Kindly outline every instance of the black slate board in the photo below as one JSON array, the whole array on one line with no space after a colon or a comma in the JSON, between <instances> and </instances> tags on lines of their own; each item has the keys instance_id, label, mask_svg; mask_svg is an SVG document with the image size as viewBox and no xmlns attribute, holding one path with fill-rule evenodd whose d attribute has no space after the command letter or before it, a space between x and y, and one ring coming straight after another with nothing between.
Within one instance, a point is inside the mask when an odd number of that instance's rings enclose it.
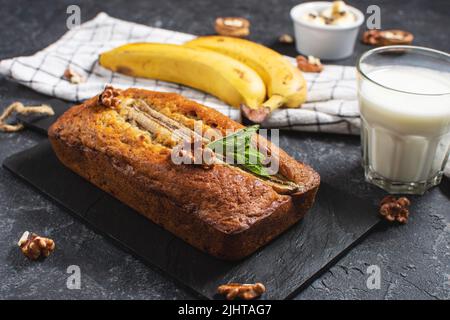
<instances>
[{"instance_id":1,"label":"black slate board","mask_svg":"<svg viewBox=\"0 0 450 320\"><path fill-rule=\"evenodd\" d=\"M146 262L165 272L207 298L217 298L215 291L218 285L228 282L263 282L267 288L266 299L282 299L292 297L342 256L379 222L375 208L365 201L360 200L349 194L344 193L322 181L314 207L303 220L275 240L246 259L238 262L225 262L209 256L192 247L142 216L136 212L67 169L56 159L48 140L30 149L7 158L2 165L31 184L40 191L101 232L116 240Z\"/></svg>"}]
</instances>

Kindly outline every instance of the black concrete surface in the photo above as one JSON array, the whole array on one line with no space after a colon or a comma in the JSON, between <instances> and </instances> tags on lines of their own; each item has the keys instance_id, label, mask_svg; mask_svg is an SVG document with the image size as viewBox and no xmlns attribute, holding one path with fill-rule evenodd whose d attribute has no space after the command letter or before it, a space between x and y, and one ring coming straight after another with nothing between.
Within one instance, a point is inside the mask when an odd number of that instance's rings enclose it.
<instances>
[{"instance_id":1,"label":"black concrete surface","mask_svg":"<svg viewBox=\"0 0 450 320\"><path fill-rule=\"evenodd\" d=\"M0 298L61 299L164 299L197 298L193 293L156 270L151 269L92 230L2 168L0 172L0 280ZM296 299L450 299L450 215L449 211L450 181L444 178L443 183L421 197L413 197L410 222L404 226L382 225L327 272L298 295ZM149 25L201 35L213 32L212 24L216 16L237 15L247 17L252 23L251 39L272 46L281 33L293 33L288 10L299 1L252 0L242 1L130 1L11 1L1 0L0 6L0 59L21 55L31 54L57 40L66 31L67 5L78 4L81 8L83 21L89 20L102 10L113 16ZM364 183L360 166L359 138L347 136L282 132L280 145L297 159L311 163L328 183L375 203L384 195L383 191ZM448 21L450 14L449 0L407 1L387 1L366 0L350 2L363 11L369 4L378 4L382 10L382 27L405 29L415 33L415 44L450 52ZM16 242L25 229L48 235L56 240L58 248L50 258L42 262L30 263L17 249ZM0 109L17 100L29 103L46 102L49 98L0 77ZM46 138L29 131L11 134L0 134L0 163L8 156L32 146ZM81 290L69 290L66 285L69 265L78 265L81 269ZM368 289L366 282L368 277L367 268L371 265L379 266L381 273L381 289ZM337 63L353 66L357 57L368 48L358 42L354 56ZM284 53L295 54L293 47L282 47Z\"/></svg>"}]
</instances>

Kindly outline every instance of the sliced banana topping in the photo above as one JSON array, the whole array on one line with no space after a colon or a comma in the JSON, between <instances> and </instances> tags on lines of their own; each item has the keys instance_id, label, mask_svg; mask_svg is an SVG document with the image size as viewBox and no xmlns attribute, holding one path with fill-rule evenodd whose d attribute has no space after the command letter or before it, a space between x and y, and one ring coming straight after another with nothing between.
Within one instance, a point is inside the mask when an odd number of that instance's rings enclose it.
<instances>
[{"instance_id":1,"label":"sliced banana topping","mask_svg":"<svg viewBox=\"0 0 450 320\"><path fill-rule=\"evenodd\" d=\"M315 11L311 11L303 16L303 20L310 23L317 25L330 25L341 26L350 24L355 22L356 18L354 14L350 11L348 7L344 1L334 1L331 6L320 12Z\"/></svg>"},{"instance_id":2,"label":"sliced banana topping","mask_svg":"<svg viewBox=\"0 0 450 320\"><path fill-rule=\"evenodd\" d=\"M194 131L164 114L154 109L144 100L125 97L116 94L117 102L112 106L107 106L115 109L123 119L145 133L151 136L153 142L160 144L170 149L174 149L178 145L184 141L200 141L203 151L213 152L210 148L204 147L211 141ZM225 156L214 152L214 157L212 157L212 164L216 164L228 166L239 171L244 175L250 175L258 179L265 184L271 187L277 192L281 194L290 194L299 190L300 186L280 175L260 176L249 171L237 164L231 164L227 163ZM112 91L112 88L107 89Z\"/></svg>"}]
</instances>

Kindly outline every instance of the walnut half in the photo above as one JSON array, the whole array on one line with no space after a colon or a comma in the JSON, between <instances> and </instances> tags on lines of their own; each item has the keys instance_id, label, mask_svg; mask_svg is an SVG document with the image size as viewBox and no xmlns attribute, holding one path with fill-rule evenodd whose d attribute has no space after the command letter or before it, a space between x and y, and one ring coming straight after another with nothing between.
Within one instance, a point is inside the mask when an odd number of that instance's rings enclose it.
<instances>
[{"instance_id":1,"label":"walnut half","mask_svg":"<svg viewBox=\"0 0 450 320\"><path fill-rule=\"evenodd\" d=\"M81 75L76 72L71 68L69 66L64 72L64 78L73 84L79 84L85 82L85 78Z\"/></svg>"},{"instance_id":2,"label":"walnut half","mask_svg":"<svg viewBox=\"0 0 450 320\"><path fill-rule=\"evenodd\" d=\"M386 219L387 221L392 222L396 221L403 224L407 222L409 216L409 212L408 208L410 204L410 200L405 197L396 198L390 195L383 198L380 203L380 215Z\"/></svg>"},{"instance_id":3,"label":"walnut half","mask_svg":"<svg viewBox=\"0 0 450 320\"><path fill-rule=\"evenodd\" d=\"M55 242L51 239L39 236L37 234L25 231L19 240L18 245L25 256L32 260L36 260L40 257L49 257L50 253L54 251L55 247Z\"/></svg>"},{"instance_id":4,"label":"walnut half","mask_svg":"<svg viewBox=\"0 0 450 320\"><path fill-rule=\"evenodd\" d=\"M223 285L218 287L218 294L225 295L228 300L232 300L236 298L240 298L245 300L249 300L254 299L262 295L266 290L265 286L261 283L250 284L231 283Z\"/></svg>"},{"instance_id":5,"label":"walnut half","mask_svg":"<svg viewBox=\"0 0 450 320\"><path fill-rule=\"evenodd\" d=\"M103 105L107 107L112 107L112 108L116 107L120 104L120 100L118 97L121 93L122 92L120 89L116 89L110 85L107 85L104 90L99 96L99 102Z\"/></svg>"},{"instance_id":6,"label":"walnut half","mask_svg":"<svg viewBox=\"0 0 450 320\"><path fill-rule=\"evenodd\" d=\"M414 38L413 34L409 32L401 30L369 30L363 33L362 42L365 44L377 46L398 45L408 45L412 43Z\"/></svg>"},{"instance_id":7,"label":"walnut half","mask_svg":"<svg viewBox=\"0 0 450 320\"><path fill-rule=\"evenodd\" d=\"M278 41L283 44L290 44L294 43L294 39L291 35L287 34L283 34L279 36Z\"/></svg>"},{"instance_id":8,"label":"walnut half","mask_svg":"<svg viewBox=\"0 0 450 320\"><path fill-rule=\"evenodd\" d=\"M215 30L219 35L235 37L247 37L250 33L250 23L247 19L240 17L218 17L215 22Z\"/></svg>"},{"instance_id":9,"label":"walnut half","mask_svg":"<svg viewBox=\"0 0 450 320\"><path fill-rule=\"evenodd\" d=\"M300 70L304 72L319 73L323 70L323 66L321 62L318 58L311 56L305 57L300 55L296 57L297 65Z\"/></svg>"}]
</instances>

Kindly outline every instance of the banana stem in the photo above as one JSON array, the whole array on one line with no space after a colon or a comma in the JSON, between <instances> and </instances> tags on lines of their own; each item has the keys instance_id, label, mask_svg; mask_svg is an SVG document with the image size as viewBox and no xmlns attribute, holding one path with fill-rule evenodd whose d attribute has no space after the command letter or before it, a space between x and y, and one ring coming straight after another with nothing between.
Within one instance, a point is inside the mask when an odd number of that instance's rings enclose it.
<instances>
[{"instance_id":1,"label":"banana stem","mask_svg":"<svg viewBox=\"0 0 450 320\"><path fill-rule=\"evenodd\" d=\"M272 95L269 99L262 104L259 108L255 109L250 108L246 106L241 106L241 110L244 116L251 121L255 123L262 123L272 111L282 106L285 102L285 97L278 95Z\"/></svg>"},{"instance_id":2,"label":"banana stem","mask_svg":"<svg viewBox=\"0 0 450 320\"><path fill-rule=\"evenodd\" d=\"M285 103L285 97L284 97L280 95L272 95L268 100L263 103L262 107L264 108L268 108L270 111L271 112L280 107Z\"/></svg>"}]
</instances>

